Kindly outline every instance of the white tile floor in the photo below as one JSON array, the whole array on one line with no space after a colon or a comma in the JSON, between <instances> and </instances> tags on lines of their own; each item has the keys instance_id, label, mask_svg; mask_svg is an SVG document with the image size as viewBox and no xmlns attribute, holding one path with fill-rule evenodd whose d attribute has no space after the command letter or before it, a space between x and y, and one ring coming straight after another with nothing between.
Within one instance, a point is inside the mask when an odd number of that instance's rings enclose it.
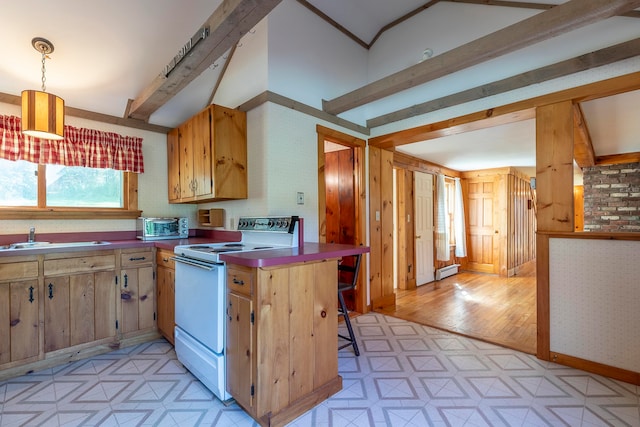
<instances>
[{"instance_id":1,"label":"white tile floor","mask_svg":"<svg viewBox=\"0 0 640 427\"><path fill-rule=\"evenodd\" d=\"M355 357L350 347L339 352L339 370L343 378L343 390L290 424L294 427L323 426L572 426L640 426L640 387L538 360L532 356L375 313L370 313L353 319L361 350L361 357ZM0 426L251 426L258 425L236 405L225 406L186 371L176 359L172 346L162 339L52 369L0 382Z\"/></svg>"}]
</instances>

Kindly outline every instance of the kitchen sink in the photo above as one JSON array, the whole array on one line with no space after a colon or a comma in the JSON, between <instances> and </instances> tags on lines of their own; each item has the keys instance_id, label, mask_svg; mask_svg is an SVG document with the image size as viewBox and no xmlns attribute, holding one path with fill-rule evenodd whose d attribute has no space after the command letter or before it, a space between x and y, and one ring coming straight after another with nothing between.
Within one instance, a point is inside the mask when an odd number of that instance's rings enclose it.
<instances>
[{"instance_id":1,"label":"kitchen sink","mask_svg":"<svg viewBox=\"0 0 640 427\"><path fill-rule=\"evenodd\" d=\"M49 242L23 242L8 244L10 245L0 246L0 250L10 250L33 249L47 249L62 248L73 247L94 246L107 245L111 242L101 241L83 241L81 242L63 242L59 243Z\"/></svg>"}]
</instances>

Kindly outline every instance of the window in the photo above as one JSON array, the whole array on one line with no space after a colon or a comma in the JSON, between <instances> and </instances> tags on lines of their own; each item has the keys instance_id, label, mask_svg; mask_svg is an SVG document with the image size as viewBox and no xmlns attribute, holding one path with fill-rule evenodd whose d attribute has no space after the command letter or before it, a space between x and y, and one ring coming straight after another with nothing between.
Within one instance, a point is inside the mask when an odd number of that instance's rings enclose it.
<instances>
[{"instance_id":1,"label":"window","mask_svg":"<svg viewBox=\"0 0 640 427\"><path fill-rule=\"evenodd\" d=\"M89 217L137 217L140 213L131 201L136 200L128 196L137 190L137 174L110 169L77 167L58 165L39 165L25 161L11 161L0 158L0 186L3 190L0 194L0 218L10 218L33 217L34 213L41 212L40 218Z\"/></svg>"}]
</instances>

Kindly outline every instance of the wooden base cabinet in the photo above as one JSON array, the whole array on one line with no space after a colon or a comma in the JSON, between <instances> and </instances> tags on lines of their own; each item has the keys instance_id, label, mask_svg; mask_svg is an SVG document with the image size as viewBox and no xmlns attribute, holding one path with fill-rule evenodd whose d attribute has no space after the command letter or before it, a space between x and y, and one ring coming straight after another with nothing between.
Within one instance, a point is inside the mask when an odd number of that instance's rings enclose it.
<instances>
[{"instance_id":1,"label":"wooden base cabinet","mask_svg":"<svg viewBox=\"0 0 640 427\"><path fill-rule=\"evenodd\" d=\"M39 352L39 312L40 300L38 280L38 263L35 257L15 257L17 258L0 260L0 365L11 364L33 360L37 359Z\"/></svg>"},{"instance_id":2,"label":"wooden base cabinet","mask_svg":"<svg viewBox=\"0 0 640 427\"><path fill-rule=\"evenodd\" d=\"M121 335L126 337L147 330L152 330L156 328L155 285L155 279L153 263L154 255L152 248L144 249L123 249L121 253L120 288L120 305L121 321L119 328Z\"/></svg>"},{"instance_id":3,"label":"wooden base cabinet","mask_svg":"<svg viewBox=\"0 0 640 427\"><path fill-rule=\"evenodd\" d=\"M21 256L0 257L0 380L107 352L120 347L157 338L155 296L154 247L59 253L55 252Z\"/></svg>"},{"instance_id":4,"label":"wooden base cabinet","mask_svg":"<svg viewBox=\"0 0 640 427\"><path fill-rule=\"evenodd\" d=\"M157 324L158 330L170 343L175 344L175 282L175 263L171 258L174 254L170 251L158 249L156 254L157 276Z\"/></svg>"},{"instance_id":5,"label":"wooden base cabinet","mask_svg":"<svg viewBox=\"0 0 640 427\"><path fill-rule=\"evenodd\" d=\"M320 261L259 268L229 265L227 271L227 388L238 404L263 426L279 426L285 424L342 389L342 380L338 373L337 327L337 259Z\"/></svg>"}]
</instances>

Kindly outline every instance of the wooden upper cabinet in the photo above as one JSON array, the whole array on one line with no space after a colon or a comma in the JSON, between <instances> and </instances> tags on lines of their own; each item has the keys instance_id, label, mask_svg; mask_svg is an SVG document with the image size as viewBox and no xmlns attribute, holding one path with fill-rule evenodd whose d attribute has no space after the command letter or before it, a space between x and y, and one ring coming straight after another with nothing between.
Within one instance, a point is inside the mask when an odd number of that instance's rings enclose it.
<instances>
[{"instance_id":1,"label":"wooden upper cabinet","mask_svg":"<svg viewBox=\"0 0 640 427\"><path fill-rule=\"evenodd\" d=\"M216 105L211 105L169 133L167 139L168 167L168 195L170 203L198 203L210 201L236 199L246 199L248 193L247 170L246 113Z\"/></svg>"}]
</instances>

